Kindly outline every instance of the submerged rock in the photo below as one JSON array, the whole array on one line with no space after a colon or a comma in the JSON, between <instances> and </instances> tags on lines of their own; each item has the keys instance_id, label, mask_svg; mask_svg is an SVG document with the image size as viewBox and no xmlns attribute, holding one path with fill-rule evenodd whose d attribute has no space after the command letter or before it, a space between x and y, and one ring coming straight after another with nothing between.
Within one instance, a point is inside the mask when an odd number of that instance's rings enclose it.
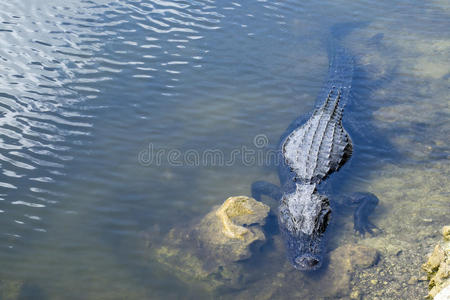
<instances>
[{"instance_id":1,"label":"submerged rock","mask_svg":"<svg viewBox=\"0 0 450 300\"><path fill-rule=\"evenodd\" d=\"M191 283L198 283L208 290L212 290L222 287L238 287L245 282L242 261L250 258L252 254L251 250L262 244L266 239L262 227L265 223L269 210L268 206L249 197L239 196L229 198L219 207L215 207L202 219L193 225L174 228L167 234L160 243L148 243L152 258L165 266L181 280Z\"/></svg>"},{"instance_id":2,"label":"submerged rock","mask_svg":"<svg viewBox=\"0 0 450 300\"><path fill-rule=\"evenodd\" d=\"M430 254L428 259L426 263L421 266L426 271L428 275L429 285L429 293L427 298L431 299L433 298L437 299L438 293L442 295L439 291L446 289L445 293L449 294L448 288L450 285L450 226L444 226L442 232L444 239L444 241L436 245L433 252Z\"/></svg>"},{"instance_id":3,"label":"submerged rock","mask_svg":"<svg viewBox=\"0 0 450 300\"><path fill-rule=\"evenodd\" d=\"M318 272L300 272L292 267L286 259L283 249L283 242L279 236L275 236L274 240L277 250L270 254L270 260L274 266L271 272L254 285L248 287L237 295L236 298L243 299L349 299L360 299L363 295L358 289L352 289L351 283L355 275L363 270L371 267L377 263L379 255L377 250L367 246L355 244L345 244L335 249L329 253L329 262L323 269Z\"/></svg>"},{"instance_id":4,"label":"submerged rock","mask_svg":"<svg viewBox=\"0 0 450 300\"><path fill-rule=\"evenodd\" d=\"M347 244L337 248L330 253L330 263L326 272L320 281L322 282L321 286L325 286L328 288L323 290L326 291L325 296L330 297L341 297L349 295L350 291L350 282L352 277L356 270L370 267L377 263L379 255L377 250L368 246L352 244Z\"/></svg>"},{"instance_id":5,"label":"submerged rock","mask_svg":"<svg viewBox=\"0 0 450 300\"><path fill-rule=\"evenodd\" d=\"M450 226L444 226L442 230L442 234L443 234L444 241L450 241Z\"/></svg>"}]
</instances>

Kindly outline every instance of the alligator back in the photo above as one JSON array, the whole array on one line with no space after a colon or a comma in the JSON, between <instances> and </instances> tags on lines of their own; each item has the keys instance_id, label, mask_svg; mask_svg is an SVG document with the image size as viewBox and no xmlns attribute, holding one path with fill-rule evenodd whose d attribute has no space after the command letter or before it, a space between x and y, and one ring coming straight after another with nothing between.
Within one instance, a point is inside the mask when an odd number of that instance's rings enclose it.
<instances>
[{"instance_id":1,"label":"alligator back","mask_svg":"<svg viewBox=\"0 0 450 300\"><path fill-rule=\"evenodd\" d=\"M292 131L286 138L282 144L281 150L286 163L295 174L295 180L307 184L318 183L330 174L338 170L347 160L351 156L352 150L352 143L348 134L342 126L343 105L341 103L343 96L342 88L332 86L322 106L316 109L306 123Z\"/></svg>"}]
</instances>

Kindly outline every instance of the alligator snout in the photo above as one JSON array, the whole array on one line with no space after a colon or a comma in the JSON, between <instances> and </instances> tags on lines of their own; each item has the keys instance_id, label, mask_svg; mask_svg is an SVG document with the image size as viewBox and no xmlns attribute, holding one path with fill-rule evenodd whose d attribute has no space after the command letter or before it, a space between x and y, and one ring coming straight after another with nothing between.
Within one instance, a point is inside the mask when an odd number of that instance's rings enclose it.
<instances>
[{"instance_id":1,"label":"alligator snout","mask_svg":"<svg viewBox=\"0 0 450 300\"><path fill-rule=\"evenodd\" d=\"M310 254L307 254L299 256L293 261L295 262L294 267L299 270L304 271L311 271L319 269L321 266L321 260L318 256L308 255Z\"/></svg>"}]
</instances>

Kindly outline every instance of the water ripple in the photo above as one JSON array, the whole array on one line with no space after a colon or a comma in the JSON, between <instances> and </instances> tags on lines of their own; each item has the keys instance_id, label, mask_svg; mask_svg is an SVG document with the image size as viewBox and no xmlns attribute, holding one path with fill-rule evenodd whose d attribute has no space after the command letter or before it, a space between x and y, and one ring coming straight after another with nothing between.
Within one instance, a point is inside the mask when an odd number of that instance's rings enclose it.
<instances>
[{"instance_id":1,"label":"water ripple","mask_svg":"<svg viewBox=\"0 0 450 300\"><path fill-rule=\"evenodd\" d=\"M150 3L138 1L66 1L63 6L57 0L44 4L31 0L23 3L0 3L0 43L7 46L0 49L3 70L0 74L0 162L3 171L0 177L0 185L6 191L2 197L5 201L0 206L6 216L12 212L2 205L15 204L32 208L43 207L35 202L60 202L52 199L53 195L40 192L43 185L58 183L64 175L65 164L78 156L72 149L78 149L91 134L93 127L92 120L96 109L104 110L109 108L92 102L99 98L102 92L117 75L148 81L151 86L154 79L167 77L156 90L160 90L160 97L176 96L180 76L189 68L199 68L206 52L198 47L198 42L205 37L204 31L218 30L224 15L208 2L196 1L184 2L154 1ZM36 216L35 221L40 221L41 215L24 209L18 214ZM12 213L10 221L16 223ZM13 194L7 190L17 190ZM138 58L134 62L130 57ZM17 234L18 238L25 236ZM3 222L7 222L4 215Z\"/></svg>"},{"instance_id":2,"label":"water ripple","mask_svg":"<svg viewBox=\"0 0 450 300\"><path fill-rule=\"evenodd\" d=\"M0 177L0 186L3 192L0 206L3 213L2 224L10 222L6 229L12 237L20 238L25 235L14 233L14 224L24 225L20 216L32 216L33 220L39 221L41 211L32 212L33 209L46 207L43 203L47 196L40 186L54 182L63 172L57 170L65 168L65 162L73 159L73 155L68 154L76 139L89 135L91 127L88 114L78 107L87 100L95 98L100 91L94 87L98 82L111 80L108 76L97 76L98 71L95 67L95 53L102 47L95 26L101 26L100 15L86 11L91 5L70 3L77 15L63 7L49 5L41 6L39 2L30 1L21 3L0 3L0 17L3 21L0 26L0 43L5 46L0 49L0 58L2 62L2 70L0 74L0 163L2 170ZM10 204L28 207L28 209L15 211Z\"/></svg>"}]
</instances>

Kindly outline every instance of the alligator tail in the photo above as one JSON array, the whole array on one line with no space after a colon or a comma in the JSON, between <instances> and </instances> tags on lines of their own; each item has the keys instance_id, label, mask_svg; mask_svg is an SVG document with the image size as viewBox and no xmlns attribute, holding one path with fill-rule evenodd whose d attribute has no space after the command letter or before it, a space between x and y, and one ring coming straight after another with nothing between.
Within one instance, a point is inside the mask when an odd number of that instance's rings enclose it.
<instances>
[{"instance_id":1,"label":"alligator tail","mask_svg":"<svg viewBox=\"0 0 450 300\"><path fill-rule=\"evenodd\" d=\"M330 91L335 89L341 91L341 100L339 106L343 108L349 102L350 98L349 94L352 84L354 68L354 57L347 49L342 46L342 39L356 28L365 26L368 22L360 22L358 23L355 22L351 23L340 23L332 26L330 36L327 42L327 49L329 60L329 69L325 83L325 84L316 102L316 106L318 107L322 105Z\"/></svg>"}]
</instances>

